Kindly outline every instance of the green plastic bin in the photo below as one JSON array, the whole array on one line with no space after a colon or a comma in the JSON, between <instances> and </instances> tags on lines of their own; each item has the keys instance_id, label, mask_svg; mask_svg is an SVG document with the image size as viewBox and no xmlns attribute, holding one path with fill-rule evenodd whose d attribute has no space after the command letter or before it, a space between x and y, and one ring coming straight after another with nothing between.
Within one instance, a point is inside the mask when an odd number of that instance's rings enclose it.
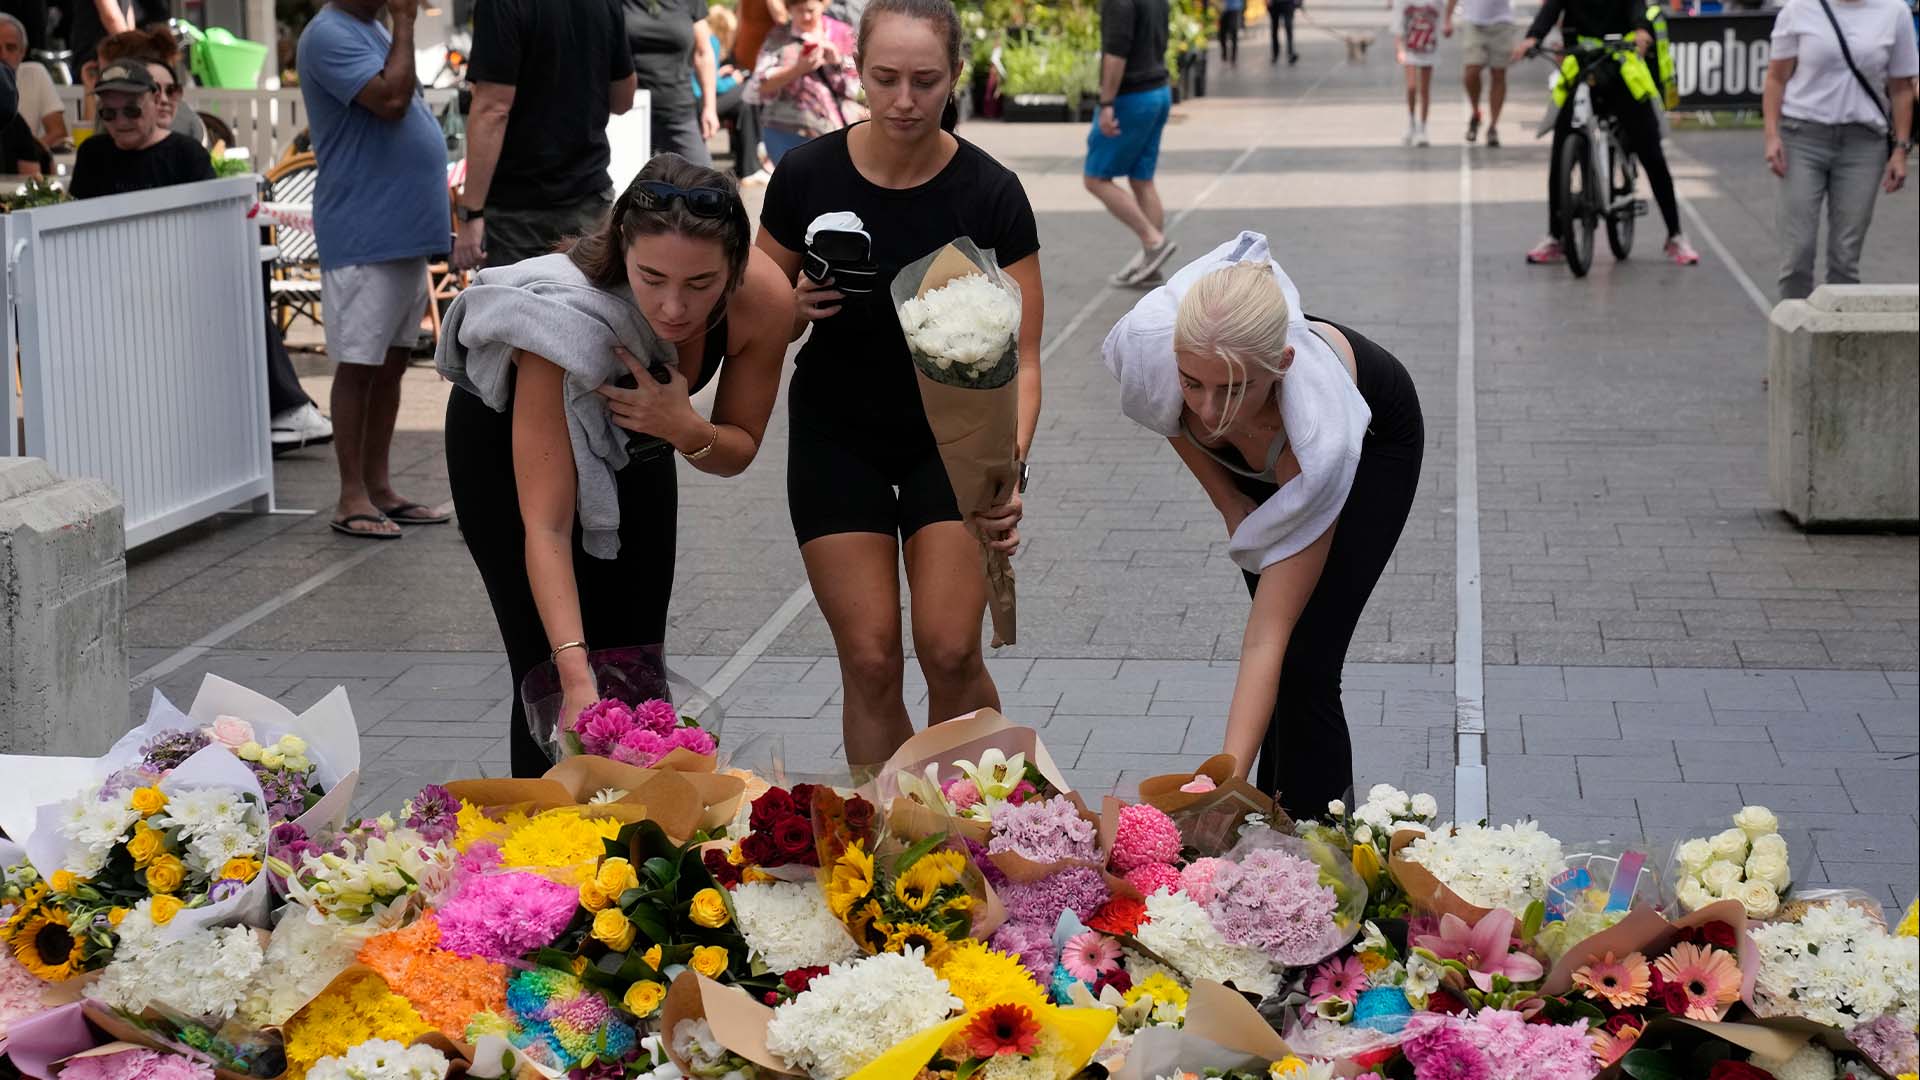
<instances>
[{"instance_id":1,"label":"green plastic bin","mask_svg":"<svg viewBox=\"0 0 1920 1080\"><path fill-rule=\"evenodd\" d=\"M235 37L227 30L216 27L194 35L190 59L192 72L201 85L216 88L252 89L256 87L268 53L266 45Z\"/></svg>"}]
</instances>

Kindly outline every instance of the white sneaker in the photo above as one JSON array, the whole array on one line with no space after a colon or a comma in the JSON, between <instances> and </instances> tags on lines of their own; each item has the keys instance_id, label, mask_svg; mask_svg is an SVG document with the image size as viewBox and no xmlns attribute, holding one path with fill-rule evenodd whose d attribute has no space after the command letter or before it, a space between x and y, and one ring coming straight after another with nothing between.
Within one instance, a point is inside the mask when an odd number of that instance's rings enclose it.
<instances>
[{"instance_id":1,"label":"white sneaker","mask_svg":"<svg viewBox=\"0 0 1920 1080\"><path fill-rule=\"evenodd\" d=\"M1430 145L1430 141L1426 125L1423 123L1416 126L1414 137L1414 145L1421 147L1426 147Z\"/></svg>"},{"instance_id":2,"label":"white sneaker","mask_svg":"<svg viewBox=\"0 0 1920 1080\"><path fill-rule=\"evenodd\" d=\"M767 169L763 168L740 179L741 187L754 187L767 185L771 177L771 173Z\"/></svg>"},{"instance_id":3,"label":"white sneaker","mask_svg":"<svg viewBox=\"0 0 1920 1080\"><path fill-rule=\"evenodd\" d=\"M274 416L270 423L270 435L272 446L277 450L295 449L310 445L318 445L331 442L334 434L331 422L322 414L311 402Z\"/></svg>"},{"instance_id":4,"label":"white sneaker","mask_svg":"<svg viewBox=\"0 0 1920 1080\"><path fill-rule=\"evenodd\" d=\"M1411 146L1415 145L1415 141L1418 134L1418 125L1411 121L1401 140L1402 146Z\"/></svg>"}]
</instances>

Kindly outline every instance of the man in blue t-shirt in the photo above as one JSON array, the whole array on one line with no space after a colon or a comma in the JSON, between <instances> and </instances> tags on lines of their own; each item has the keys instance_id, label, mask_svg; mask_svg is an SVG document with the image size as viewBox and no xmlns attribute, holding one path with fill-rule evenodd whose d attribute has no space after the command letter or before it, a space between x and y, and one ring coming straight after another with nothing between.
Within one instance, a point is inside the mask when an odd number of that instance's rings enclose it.
<instances>
[{"instance_id":1,"label":"man in blue t-shirt","mask_svg":"<svg viewBox=\"0 0 1920 1080\"><path fill-rule=\"evenodd\" d=\"M429 298L428 259L451 248L451 204L447 186L445 138L418 90L414 54L415 0L332 0L305 28L298 43L298 69L318 166L313 217L321 264L326 348L336 367L331 402L341 489L331 528L355 538L398 539L401 525L444 523L451 515L404 499L392 486L388 461L403 377ZM376 20L384 8L391 16L391 33Z\"/></svg>"}]
</instances>

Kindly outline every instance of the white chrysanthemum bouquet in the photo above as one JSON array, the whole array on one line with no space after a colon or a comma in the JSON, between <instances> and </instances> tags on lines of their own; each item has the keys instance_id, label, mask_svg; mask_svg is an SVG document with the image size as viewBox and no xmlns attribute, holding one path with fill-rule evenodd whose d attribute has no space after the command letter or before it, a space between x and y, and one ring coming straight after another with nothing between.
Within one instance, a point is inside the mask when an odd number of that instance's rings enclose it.
<instances>
[{"instance_id":1,"label":"white chrysanthemum bouquet","mask_svg":"<svg viewBox=\"0 0 1920 1080\"><path fill-rule=\"evenodd\" d=\"M962 236L901 270L894 278L890 294L913 362L925 412L960 511L984 546L989 539L972 523L974 516L1011 501L1019 488L1020 468L1017 449L1019 344L1018 335L1023 309L1019 288L1001 269L991 253ZM1015 643L1015 583L1007 553L986 549L983 562L996 647Z\"/></svg>"}]
</instances>

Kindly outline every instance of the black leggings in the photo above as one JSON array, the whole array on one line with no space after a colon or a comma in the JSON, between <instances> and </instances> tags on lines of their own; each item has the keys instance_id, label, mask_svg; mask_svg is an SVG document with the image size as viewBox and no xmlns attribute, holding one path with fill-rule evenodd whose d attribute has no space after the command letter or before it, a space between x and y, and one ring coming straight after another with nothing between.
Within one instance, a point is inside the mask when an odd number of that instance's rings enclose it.
<instances>
[{"instance_id":1,"label":"black leggings","mask_svg":"<svg viewBox=\"0 0 1920 1080\"><path fill-rule=\"evenodd\" d=\"M1256 782L1262 791L1276 793L1283 808L1296 819L1318 817L1332 798L1348 799L1354 785L1352 748L1341 698L1342 670L1351 639L1374 586L1392 556L1415 497L1424 449L1424 424L1415 388L1403 365L1383 348L1346 327L1338 327L1354 348L1359 388L1373 413L1353 483L1337 523L1324 569L1288 641L1272 716L1257 763ZM1238 488L1261 502L1278 490L1272 483L1236 476ZM1259 583L1258 575L1243 573L1251 596Z\"/></svg>"},{"instance_id":2,"label":"black leggings","mask_svg":"<svg viewBox=\"0 0 1920 1080\"><path fill-rule=\"evenodd\" d=\"M1219 23L1219 33L1222 58L1229 63L1237 62L1239 37L1244 10L1227 10L1223 9L1220 14Z\"/></svg>"},{"instance_id":3,"label":"black leggings","mask_svg":"<svg viewBox=\"0 0 1920 1080\"><path fill-rule=\"evenodd\" d=\"M1627 148L1638 160L1661 212L1669 236L1678 235L1681 231L1673 183L1661 144L1658 120L1651 100L1634 100L1623 87L1617 85L1597 95L1594 106L1609 110L1617 119ZM1562 147L1571 128L1572 112L1570 98L1567 106L1560 109L1556 118L1550 155L1551 168L1558 170ZM1549 180L1549 235L1559 240L1559 209L1556 185ZM1610 178L1597 178L1604 189L1610 187Z\"/></svg>"},{"instance_id":4,"label":"black leggings","mask_svg":"<svg viewBox=\"0 0 1920 1080\"><path fill-rule=\"evenodd\" d=\"M1296 56L1294 38L1294 7L1292 3L1281 5L1277 4L1269 8L1269 27L1272 52L1272 59L1277 62L1281 55L1280 40L1282 27L1284 26L1286 41L1286 53L1289 58Z\"/></svg>"},{"instance_id":5,"label":"black leggings","mask_svg":"<svg viewBox=\"0 0 1920 1080\"><path fill-rule=\"evenodd\" d=\"M450 395L446 421L446 450L451 490L461 533L486 586L509 661L514 687L510 739L511 768L515 777L538 777L551 766L546 754L528 730L520 688L528 672L549 659L550 643L532 595L525 559L525 538L513 468L511 409L496 413L473 394L457 388ZM577 520L573 542L573 563L586 642L595 649L663 643L674 572L677 506L677 477L671 453L631 463L617 474L620 515L620 552L614 560L597 559L583 552Z\"/></svg>"}]
</instances>

